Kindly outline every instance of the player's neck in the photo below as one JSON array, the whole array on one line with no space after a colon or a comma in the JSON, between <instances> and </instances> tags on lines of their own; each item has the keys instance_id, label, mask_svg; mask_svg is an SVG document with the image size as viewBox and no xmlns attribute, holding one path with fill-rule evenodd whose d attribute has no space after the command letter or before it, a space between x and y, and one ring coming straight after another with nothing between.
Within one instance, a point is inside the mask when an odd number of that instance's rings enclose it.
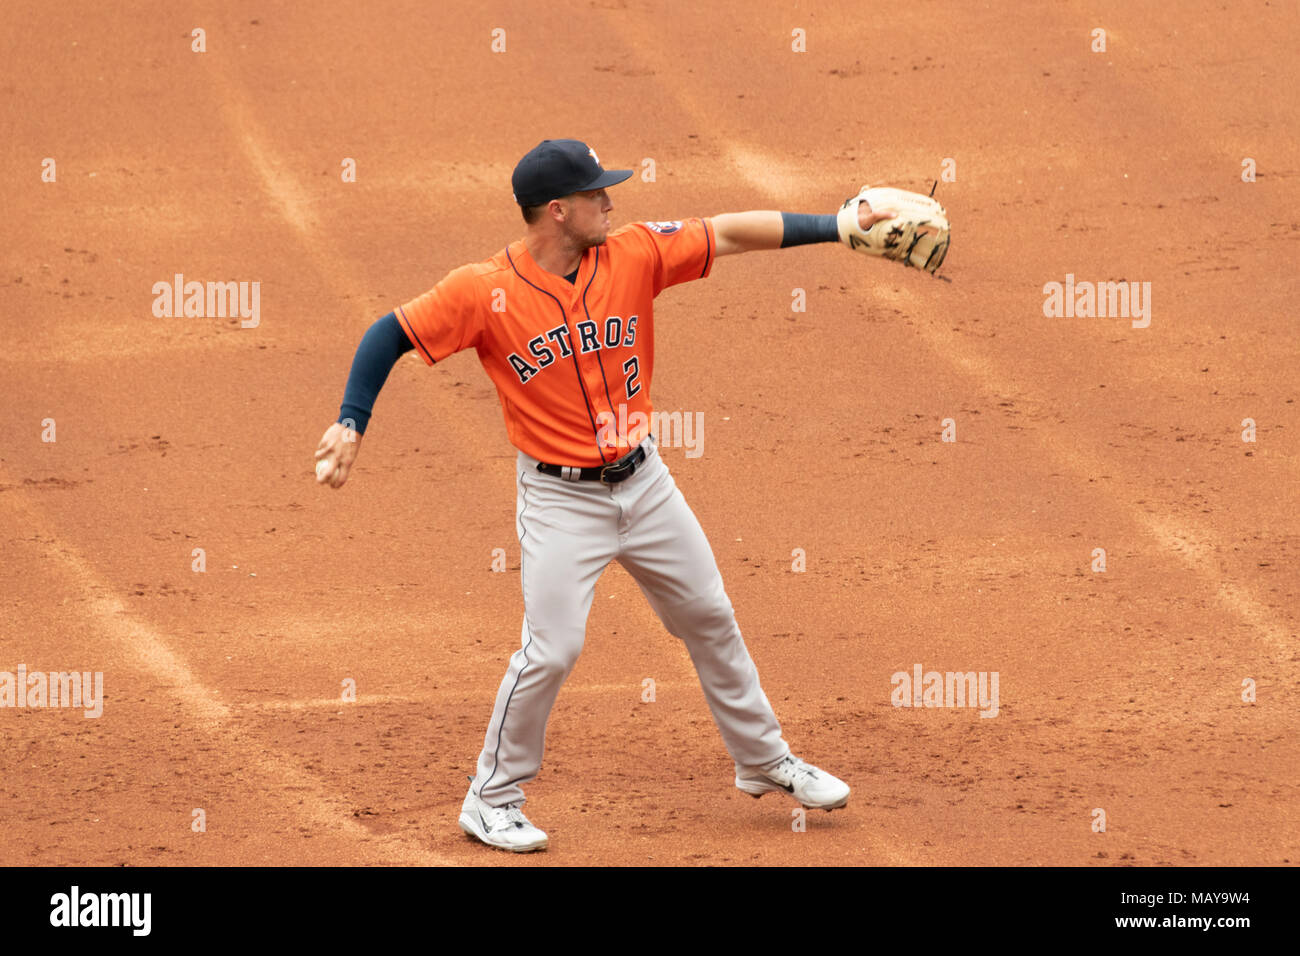
<instances>
[{"instance_id":1,"label":"player's neck","mask_svg":"<svg viewBox=\"0 0 1300 956\"><path fill-rule=\"evenodd\" d=\"M544 270L562 277L570 274L579 268L585 250L573 247L562 237L547 236L530 231L524 239L530 257Z\"/></svg>"}]
</instances>

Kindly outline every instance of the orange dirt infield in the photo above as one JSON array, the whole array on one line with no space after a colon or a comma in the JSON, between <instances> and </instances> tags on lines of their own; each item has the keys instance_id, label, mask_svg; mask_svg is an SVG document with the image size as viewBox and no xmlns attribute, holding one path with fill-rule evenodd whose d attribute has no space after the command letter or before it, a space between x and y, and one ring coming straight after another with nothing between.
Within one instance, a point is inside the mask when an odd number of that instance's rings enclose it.
<instances>
[{"instance_id":1,"label":"orange dirt infield","mask_svg":"<svg viewBox=\"0 0 1300 956\"><path fill-rule=\"evenodd\" d=\"M1290 3L810 4L574 4L307 3L56 5L17 0L6 7L2 186L5 444L0 452L1 672L103 672L103 716L66 708L0 707L0 863L32 864L1064 864L1280 864L1297 862L1300 492L1297 284L1297 5ZM758 208L829 212L868 180L926 191L935 179L955 228L944 281L825 245L738 256L658 300L657 409L703 416L702 455L667 447L664 456L709 536L762 680L795 751L854 786L847 810L797 823L788 804L742 796L686 655L617 565L600 580L583 657L560 695L527 812L552 838L549 852L519 859L466 840L455 821L521 616L512 459L495 393L471 351L430 369L407 355L389 378L350 483L336 493L315 485L311 453L337 411L356 343L373 320L461 264L490 256L524 230L508 188L513 162L541 138L584 138L608 167L656 171L612 190L615 224ZM259 282L259 319L153 316L153 283L185 280ZM892 674L923 670L999 674L999 709L894 706ZM1149 287L1150 319L1045 316L1044 286L1067 279Z\"/></svg>"}]
</instances>

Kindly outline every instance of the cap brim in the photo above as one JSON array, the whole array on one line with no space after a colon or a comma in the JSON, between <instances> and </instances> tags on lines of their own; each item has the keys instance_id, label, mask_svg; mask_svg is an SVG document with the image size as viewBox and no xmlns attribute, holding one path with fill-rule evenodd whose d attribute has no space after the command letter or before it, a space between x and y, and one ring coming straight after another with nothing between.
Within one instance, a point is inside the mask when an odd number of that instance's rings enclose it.
<instances>
[{"instance_id":1,"label":"cap brim","mask_svg":"<svg viewBox=\"0 0 1300 956\"><path fill-rule=\"evenodd\" d=\"M600 189L620 183L633 176L633 170L605 170L596 180L576 191L582 192Z\"/></svg>"}]
</instances>

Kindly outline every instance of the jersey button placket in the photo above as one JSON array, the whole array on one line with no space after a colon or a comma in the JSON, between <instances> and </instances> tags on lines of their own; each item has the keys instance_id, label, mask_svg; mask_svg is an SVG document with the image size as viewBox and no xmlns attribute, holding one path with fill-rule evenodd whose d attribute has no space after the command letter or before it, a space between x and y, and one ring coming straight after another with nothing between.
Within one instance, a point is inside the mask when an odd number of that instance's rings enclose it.
<instances>
[{"instance_id":1,"label":"jersey button placket","mask_svg":"<svg viewBox=\"0 0 1300 956\"><path fill-rule=\"evenodd\" d=\"M610 409L605 392L605 386L596 351L581 355L581 364L585 386L590 397L597 424L597 441L604 453L608 446L606 438L615 433L618 424L617 411Z\"/></svg>"}]
</instances>

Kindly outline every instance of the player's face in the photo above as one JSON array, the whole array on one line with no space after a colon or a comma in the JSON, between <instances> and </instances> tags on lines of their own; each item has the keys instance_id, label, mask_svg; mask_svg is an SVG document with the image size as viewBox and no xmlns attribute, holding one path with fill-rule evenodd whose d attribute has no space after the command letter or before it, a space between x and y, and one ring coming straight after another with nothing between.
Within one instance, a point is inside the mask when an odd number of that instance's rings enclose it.
<instances>
[{"instance_id":1,"label":"player's face","mask_svg":"<svg viewBox=\"0 0 1300 956\"><path fill-rule=\"evenodd\" d=\"M568 213L566 223L570 235L584 247L599 245L605 241L610 225L609 214L614 207L605 189L575 193L569 198Z\"/></svg>"}]
</instances>

